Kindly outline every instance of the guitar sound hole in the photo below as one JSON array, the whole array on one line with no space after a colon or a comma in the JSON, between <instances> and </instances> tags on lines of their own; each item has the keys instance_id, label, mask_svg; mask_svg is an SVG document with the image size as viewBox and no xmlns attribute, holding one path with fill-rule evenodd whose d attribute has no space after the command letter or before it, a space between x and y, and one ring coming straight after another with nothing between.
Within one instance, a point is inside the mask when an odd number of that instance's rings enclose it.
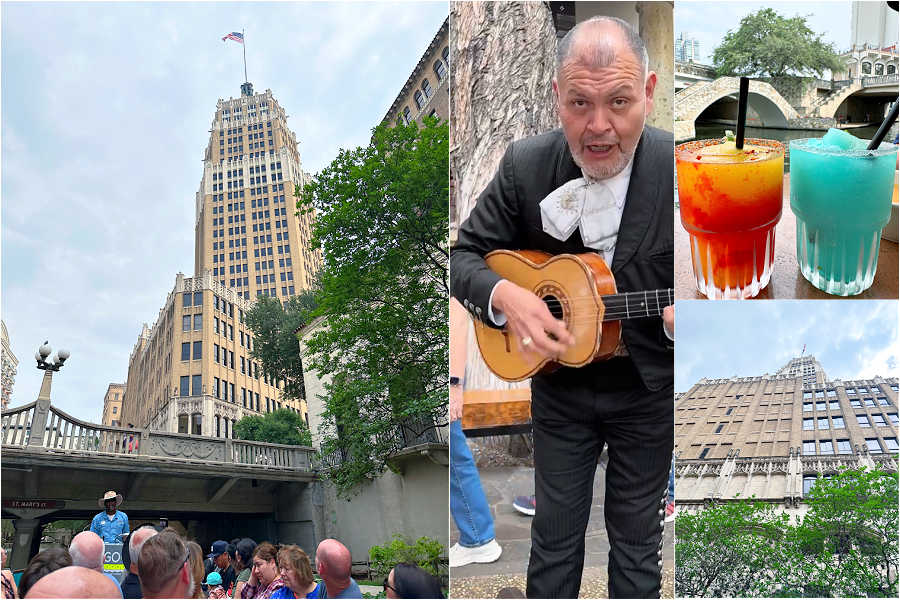
<instances>
[{"instance_id":1,"label":"guitar sound hole","mask_svg":"<svg viewBox=\"0 0 900 600\"><path fill-rule=\"evenodd\" d=\"M542 298L542 300L547 306L552 316L557 319L562 320L564 315L563 307L560 301L557 297L551 295L547 295ZM555 341L557 340L556 336L548 332L548 336Z\"/></svg>"}]
</instances>

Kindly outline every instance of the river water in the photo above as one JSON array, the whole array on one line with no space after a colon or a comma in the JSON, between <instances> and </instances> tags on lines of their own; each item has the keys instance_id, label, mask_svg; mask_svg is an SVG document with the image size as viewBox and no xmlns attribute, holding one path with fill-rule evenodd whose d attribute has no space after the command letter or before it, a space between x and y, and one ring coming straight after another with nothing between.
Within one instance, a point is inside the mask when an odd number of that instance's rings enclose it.
<instances>
[{"instance_id":1,"label":"river water","mask_svg":"<svg viewBox=\"0 0 900 600\"><path fill-rule=\"evenodd\" d=\"M789 172L789 157L788 146L790 140L808 138L822 138L825 134L826 130L801 130L748 127L745 130L745 137L768 139L773 139L784 143L786 147L785 164L785 172ZM735 130L735 126L716 123L697 123L695 127L696 131L696 139L703 139L720 138L724 136L726 130ZM878 129L874 125L846 130L851 134L861 139L870 140Z\"/></svg>"}]
</instances>

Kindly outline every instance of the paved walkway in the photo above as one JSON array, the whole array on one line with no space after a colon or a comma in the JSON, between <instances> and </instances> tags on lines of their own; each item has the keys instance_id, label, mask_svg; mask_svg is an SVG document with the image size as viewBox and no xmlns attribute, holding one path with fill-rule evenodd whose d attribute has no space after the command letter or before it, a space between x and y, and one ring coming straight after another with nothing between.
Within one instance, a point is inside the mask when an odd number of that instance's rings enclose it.
<instances>
[{"instance_id":1,"label":"paved walkway","mask_svg":"<svg viewBox=\"0 0 900 600\"><path fill-rule=\"evenodd\" d=\"M525 580L531 543L530 536L531 518L516 511L511 504L515 496L533 494L533 468L526 467L480 468L482 483L495 519L495 536L504 551L499 560L490 564L474 564L451 569L451 598L496 598L498 590L505 587L516 587L524 592ZM594 483L594 499L586 537L585 568L580 597L608 597L606 570L609 545L604 526L603 512L604 468L598 468ZM674 556L672 523L665 524L663 597L673 598L673 564ZM451 545L458 541L459 533L451 519Z\"/></svg>"}]
</instances>

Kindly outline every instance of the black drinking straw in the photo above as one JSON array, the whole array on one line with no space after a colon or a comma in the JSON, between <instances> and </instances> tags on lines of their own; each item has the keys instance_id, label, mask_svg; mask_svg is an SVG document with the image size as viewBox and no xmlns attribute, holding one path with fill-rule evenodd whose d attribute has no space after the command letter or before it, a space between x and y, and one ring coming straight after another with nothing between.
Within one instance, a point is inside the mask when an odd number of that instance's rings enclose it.
<instances>
[{"instance_id":1,"label":"black drinking straw","mask_svg":"<svg viewBox=\"0 0 900 600\"><path fill-rule=\"evenodd\" d=\"M867 148L867 150L876 150L880 145L886 136L889 130L897 119L898 115L898 106L900 106L900 101L895 101L891 110L886 118L880 126Z\"/></svg>"},{"instance_id":2,"label":"black drinking straw","mask_svg":"<svg viewBox=\"0 0 900 600\"><path fill-rule=\"evenodd\" d=\"M749 89L749 79L745 77L740 77L739 92L739 101L737 122L736 139L735 144L737 149L742 149L744 144L745 128Z\"/></svg>"}]
</instances>

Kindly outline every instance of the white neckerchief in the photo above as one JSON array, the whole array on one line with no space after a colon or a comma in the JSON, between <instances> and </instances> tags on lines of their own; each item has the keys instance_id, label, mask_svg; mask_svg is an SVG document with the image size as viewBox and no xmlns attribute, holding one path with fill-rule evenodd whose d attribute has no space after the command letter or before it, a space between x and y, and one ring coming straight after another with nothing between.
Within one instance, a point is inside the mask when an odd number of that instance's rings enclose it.
<instances>
[{"instance_id":1,"label":"white neckerchief","mask_svg":"<svg viewBox=\"0 0 900 600\"><path fill-rule=\"evenodd\" d=\"M633 157L620 173L610 178L602 180L593 180L582 171L583 177L572 180L555 190L540 202L542 225L544 231L556 239L566 241L578 227L584 245L601 252L605 261L611 266L619 228L627 194L633 162Z\"/></svg>"}]
</instances>

